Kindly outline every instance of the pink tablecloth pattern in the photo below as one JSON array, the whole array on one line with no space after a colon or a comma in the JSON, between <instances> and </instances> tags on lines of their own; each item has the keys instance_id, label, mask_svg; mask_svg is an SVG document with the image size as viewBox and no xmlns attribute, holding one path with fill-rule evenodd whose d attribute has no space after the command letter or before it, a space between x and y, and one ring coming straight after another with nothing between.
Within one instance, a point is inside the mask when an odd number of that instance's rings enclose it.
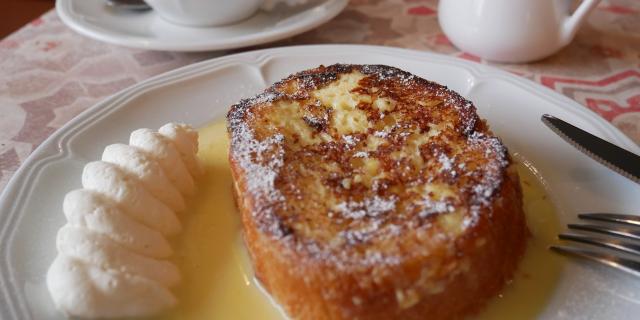
<instances>
[{"instance_id":1,"label":"pink tablecloth pattern","mask_svg":"<svg viewBox=\"0 0 640 320\"><path fill-rule=\"evenodd\" d=\"M217 56L222 53L176 53L130 49L102 43L77 34L63 24L53 11L42 16L0 42L0 192L20 165L34 149L53 132L79 113L109 95L154 75L194 62ZM601 3L570 45L554 56L535 63L518 65L495 65L501 68L545 85L571 98L610 121L636 142L640 144L640 0L609 0ZM437 22L437 0L352 0L346 10L330 22L314 30L288 40L262 47L302 44L333 43L351 43L385 45L437 52L487 64L484 60L456 49L442 32Z\"/></svg>"}]
</instances>

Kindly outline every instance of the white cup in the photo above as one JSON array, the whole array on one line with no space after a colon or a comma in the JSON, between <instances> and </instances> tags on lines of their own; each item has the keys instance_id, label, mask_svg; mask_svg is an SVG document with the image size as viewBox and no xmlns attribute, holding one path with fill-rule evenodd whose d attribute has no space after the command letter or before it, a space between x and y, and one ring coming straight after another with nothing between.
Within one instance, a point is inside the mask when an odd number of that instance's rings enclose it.
<instances>
[{"instance_id":1,"label":"white cup","mask_svg":"<svg viewBox=\"0 0 640 320\"><path fill-rule=\"evenodd\" d=\"M202 27L223 25L237 22L248 18L258 11L264 0L145 0L158 14L162 18L172 23L188 26Z\"/></svg>"}]
</instances>

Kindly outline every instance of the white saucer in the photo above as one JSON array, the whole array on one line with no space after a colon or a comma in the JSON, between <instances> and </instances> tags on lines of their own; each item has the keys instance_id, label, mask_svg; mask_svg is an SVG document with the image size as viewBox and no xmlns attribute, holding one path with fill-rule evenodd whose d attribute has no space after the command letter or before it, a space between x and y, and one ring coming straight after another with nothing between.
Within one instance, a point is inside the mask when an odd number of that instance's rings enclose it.
<instances>
[{"instance_id":1,"label":"white saucer","mask_svg":"<svg viewBox=\"0 0 640 320\"><path fill-rule=\"evenodd\" d=\"M106 6L104 0L56 0L56 11L63 22L74 30L86 36L113 44L144 49L172 51L209 51L238 48L266 43L290 37L312 29L328 21L342 11L348 5L348 0L335 0L311 1L307 4L291 7L281 4L272 11L260 11L249 19L232 25L217 27L199 28L180 26L164 21L153 11L139 12L114 10Z\"/></svg>"}]
</instances>

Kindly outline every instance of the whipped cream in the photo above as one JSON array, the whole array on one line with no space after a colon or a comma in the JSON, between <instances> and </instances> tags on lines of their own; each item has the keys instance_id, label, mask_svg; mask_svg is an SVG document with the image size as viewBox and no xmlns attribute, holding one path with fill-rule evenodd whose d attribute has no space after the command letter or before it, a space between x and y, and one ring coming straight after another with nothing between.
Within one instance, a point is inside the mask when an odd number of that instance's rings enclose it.
<instances>
[{"instance_id":1,"label":"whipped cream","mask_svg":"<svg viewBox=\"0 0 640 320\"><path fill-rule=\"evenodd\" d=\"M198 147L198 133L187 125L170 123L163 126L156 132L149 129L138 129L131 134L129 145L121 144L110 145L105 148L101 160L88 163L82 172L82 188L68 192L63 202L63 210L68 223L59 230L56 240L58 255L47 272L47 285L56 307L69 316L88 318L110 318L150 316L173 307L178 302L170 289L180 283L182 277L177 267L167 259L172 255L173 251L166 237L178 234L181 230L181 223L177 214L185 210L185 198L195 193L195 178L204 172L197 157Z\"/></svg>"}]
</instances>

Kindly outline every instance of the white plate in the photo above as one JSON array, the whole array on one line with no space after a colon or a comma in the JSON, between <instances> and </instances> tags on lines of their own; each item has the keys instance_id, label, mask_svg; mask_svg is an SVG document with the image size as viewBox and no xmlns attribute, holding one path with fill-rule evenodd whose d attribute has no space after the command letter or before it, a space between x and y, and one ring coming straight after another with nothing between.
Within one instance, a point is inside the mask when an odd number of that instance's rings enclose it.
<instances>
[{"instance_id":1,"label":"white plate","mask_svg":"<svg viewBox=\"0 0 640 320\"><path fill-rule=\"evenodd\" d=\"M326 22L338 14L346 7L348 0L316 0L304 5L289 7L281 3L272 11L260 11L249 19L228 26L199 28L181 26L169 23L162 19L152 10L144 12L115 11L107 7L104 0L56 0L56 10L62 21L74 30L86 36L113 44L146 49L172 51L211 51L244 47L266 43L290 37L312 29Z\"/></svg>"},{"instance_id":2,"label":"white plate","mask_svg":"<svg viewBox=\"0 0 640 320\"><path fill-rule=\"evenodd\" d=\"M615 128L587 109L569 99L530 81L499 70L449 57L407 50L368 46L331 46L290 47L250 52L211 60L188 66L145 81L115 95L80 115L54 134L37 149L14 176L0 200L0 313L1 319L52 319L54 312L45 284L45 273L55 254L55 232L65 222L60 205L65 193L80 186L81 169L89 160L98 159L103 148L108 144L125 141L132 130L142 127L156 128L169 121L181 121L200 126L213 120L223 118L229 105L262 90L267 85L293 72L322 64L343 63L360 63L393 65L444 84L474 101L483 117L487 118L494 131L501 136L510 149L532 164L546 183L562 222L574 221L577 212L594 211L634 213L640 208L640 187L600 165L568 145L542 124L539 119L543 113L553 114L636 153L640 153L640 149ZM582 261L574 261L566 267L556 291L540 319L633 319L640 313L640 281L620 272Z\"/></svg>"}]
</instances>

